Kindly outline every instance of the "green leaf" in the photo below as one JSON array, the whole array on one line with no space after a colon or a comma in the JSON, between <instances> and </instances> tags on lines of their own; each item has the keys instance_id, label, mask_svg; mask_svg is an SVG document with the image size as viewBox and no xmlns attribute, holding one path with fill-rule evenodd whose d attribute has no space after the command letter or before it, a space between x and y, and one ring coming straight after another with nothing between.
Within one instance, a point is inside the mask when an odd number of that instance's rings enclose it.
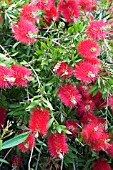
<instances>
[{"instance_id":1,"label":"green leaf","mask_svg":"<svg viewBox=\"0 0 113 170\"><path fill-rule=\"evenodd\" d=\"M48 127L52 127L51 126L54 120L54 118L52 118L49 120L49 123Z\"/></svg>"},{"instance_id":2,"label":"green leaf","mask_svg":"<svg viewBox=\"0 0 113 170\"><path fill-rule=\"evenodd\" d=\"M62 130L60 126L58 125L56 128L57 132L60 133L61 133Z\"/></svg>"},{"instance_id":3,"label":"green leaf","mask_svg":"<svg viewBox=\"0 0 113 170\"><path fill-rule=\"evenodd\" d=\"M54 110L50 102L43 97L43 99L42 99L45 104L47 104L47 106L50 110Z\"/></svg>"},{"instance_id":4,"label":"green leaf","mask_svg":"<svg viewBox=\"0 0 113 170\"><path fill-rule=\"evenodd\" d=\"M64 130L65 133L68 134L73 134L68 130Z\"/></svg>"},{"instance_id":5,"label":"green leaf","mask_svg":"<svg viewBox=\"0 0 113 170\"><path fill-rule=\"evenodd\" d=\"M89 94L97 89L97 86L93 86L93 87L89 89L88 94Z\"/></svg>"},{"instance_id":6,"label":"green leaf","mask_svg":"<svg viewBox=\"0 0 113 170\"><path fill-rule=\"evenodd\" d=\"M0 140L0 151L2 147L2 140Z\"/></svg>"},{"instance_id":7,"label":"green leaf","mask_svg":"<svg viewBox=\"0 0 113 170\"><path fill-rule=\"evenodd\" d=\"M13 138L6 141L2 144L2 149L5 149L10 148L16 146L24 141L25 141L29 134L29 132L26 132L21 134L17 136L16 136Z\"/></svg>"},{"instance_id":8,"label":"green leaf","mask_svg":"<svg viewBox=\"0 0 113 170\"><path fill-rule=\"evenodd\" d=\"M1 158L0 157L0 162L4 163L9 164L7 161Z\"/></svg>"}]
</instances>

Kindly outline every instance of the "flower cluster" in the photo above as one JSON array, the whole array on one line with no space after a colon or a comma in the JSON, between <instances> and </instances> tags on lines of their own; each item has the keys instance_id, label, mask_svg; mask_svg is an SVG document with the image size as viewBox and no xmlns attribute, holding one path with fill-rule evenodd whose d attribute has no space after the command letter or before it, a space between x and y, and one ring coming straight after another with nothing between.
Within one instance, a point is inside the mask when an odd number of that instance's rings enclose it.
<instances>
[{"instance_id":1,"label":"flower cluster","mask_svg":"<svg viewBox=\"0 0 113 170\"><path fill-rule=\"evenodd\" d=\"M71 77L72 73L72 69L71 69L70 65L67 64L69 63L63 62L59 62L54 65L54 69L53 69L59 77L60 75L61 77L62 78L67 78Z\"/></svg>"},{"instance_id":2,"label":"flower cluster","mask_svg":"<svg viewBox=\"0 0 113 170\"><path fill-rule=\"evenodd\" d=\"M14 85L17 86L23 87L27 86L27 84L31 75L31 71L27 68L25 66L21 66L14 64L16 65L12 65L11 68L8 68L5 66L0 65L0 88L9 88Z\"/></svg>"},{"instance_id":3,"label":"flower cluster","mask_svg":"<svg viewBox=\"0 0 113 170\"><path fill-rule=\"evenodd\" d=\"M60 134L58 133L51 133L48 138L47 144L48 142L49 151L51 155L51 156L61 158L63 157L63 153L67 153L68 149L68 147L66 141L65 134L61 133Z\"/></svg>"},{"instance_id":4,"label":"flower cluster","mask_svg":"<svg viewBox=\"0 0 113 170\"><path fill-rule=\"evenodd\" d=\"M62 84L58 91L58 95L61 100L66 106L71 107L76 107L77 103L80 102L81 98L81 95L80 95L78 90L77 89L73 84L69 83L67 84Z\"/></svg>"},{"instance_id":5,"label":"flower cluster","mask_svg":"<svg viewBox=\"0 0 113 170\"><path fill-rule=\"evenodd\" d=\"M10 162L11 162L13 168L16 169L14 168L19 168L19 167L22 163L22 156L21 155L17 155L17 153L13 155Z\"/></svg>"},{"instance_id":6,"label":"flower cluster","mask_svg":"<svg viewBox=\"0 0 113 170\"><path fill-rule=\"evenodd\" d=\"M91 148L92 152L97 151L96 153L101 155L104 151L108 156L113 157L113 134L109 132L109 126L108 121L112 115L107 114L107 110L113 111L113 95L111 94L103 100L104 95L109 89L111 77L107 77L107 71L105 78L103 75L103 60L108 52L112 53L111 44L107 42L107 38L112 39L111 34L113 31L108 30L113 26L112 19L108 22L108 17L104 16L98 16L98 11L99 1L95 0L60 0L56 2L55 0L31 0L29 4L24 4L20 10L20 13L18 22L12 24L12 31L16 40L22 43L28 44L35 48L39 47L39 51L43 53L40 57L46 64L42 66L45 72L48 66L44 57L47 56L48 63L53 64L53 72L51 69L51 73L46 75L58 76L60 78L49 80L53 87L47 88L45 81L52 77L43 77L40 84L40 80L44 74L37 76L34 68L34 72L38 83L35 87L40 89L33 88L38 92L37 96L40 97L41 105L37 102L42 108L35 107L25 121L22 121L23 125L27 122L30 133L24 142L20 143L17 147L20 151L25 152L32 151L36 144L35 141L36 136L45 140L47 136L47 144L51 157L63 159L65 153L70 152L71 148L70 146L68 150L68 141L70 145L77 141L84 146L83 142ZM32 74L30 70L24 66L14 64L9 68L0 64L0 88L2 89L14 86L18 87L27 87L29 81ZM106 159L101 158L94 161L92 165L92 170L112 170ZM49 109L52 105L48 102L43 102L43 94L47 97L49 90L50 94L50 100L54 103L54 107L58 104L54 115L54 110L52 110L52 117L50 120L50 113L47 109L43 109L47 104ZM12 167L17 169L21 165L22 159L18 155L14 155L12 159ZM2 107L0 107L0 129L2 129L6 119L6 110ZM58 100L54 100L52 97L51 90L54 90L53 80L59 79L58 83L54 82L60 87L53 93L57 94ZM47 50L41 48L43 44L41 41L33 46L39 37L44 40L45 44L44 48L48 47ZM65 26L66 33L64 37L63 31L58 29L62 29L60 25L62 21ZM31 94L32 90L30 88L30 100L24 104L29 104L33 105L31 98L35 93ZM37 67L37 63L42 60L33 60L32 67ZM108 4L108 13L111 12L111 17L113 7L109 7L109 1ZM80 29L78 33L77 32L79 22L83 30L83 33ZM31 49L30 58L34 51L38 57L36 49ZM61 117L55 113L61 112L64 111ZM58 54L59 52L60 54L56 59L54 55ZM50 58L48 57L51 51L53 52ZM36 71L39 69L39 75L42 70L39 67ZM43 37L42 37L44 30L47 30ZM113 58L107 59L110 63ZM108 86L104 89L106 81ZM20 133L26 132L26 130L22 130ZM53 21L54 27L50 25ZM96 14L92 13L97 9ZM104 91L103 95L101 94L102 90ZM0 21L1 23L2 18L0 16ZM56 50L57 45L60 47ZM100 17L100 21L96 19ZM37 36L40 32L41 36ZM51 44L49 47L49 39ZM67 44L65 43L69 43L69 49ZM106 49L106 53L102 52ZM107 115L103 115L105 111ZM63 126L59 124L63 122ZM60 51L60 48L65 49ZM75 152L72 146L72 151ZM82 24L80 22L84 20ZM68 134L70 130L71 134ZM2 48L4 52L6 51ZM25 44L24 47L26 49Z\"/></svg>"},{"instance_id":7,"label":"flower cluster","mask_svg":"<svg viewBox=\"0 0 113 170\"><path fill-rule=\"evenodd\" d=\"M58 10L61 14L66 20L68 22L74 22L80 15L80 11L77 3L75 2L77 1L71 0L66 0L68 1L60 0L58 4Z\"/></svg>"},{"instance_id":8,"label":"flower cluster","mask_svg":"<svg viewBox=\"0 0 113 170\"><path fill-rule=\"evenodd\" d=\"M36 133L37 132L42 135L45 135L48 129L49 118L50 116L49 111L45 109L44 110L40 110L37 108L35 108L32 112L30 118L29 124L29 128L31 132L35 132Z\"/></svg>"},{"instance_id":9,"label":"flower cluster","mask_svg":"<svg viewBox=\"0 0 113 170\"><path fill-rule=\"evenodd\" d=\"M96 21L91 21L88 26L87 29L87 36L90 38L98 40L103 40L105 38L107 34L109 34L108 28L106 28L110 26L102 20L96 20L98 21L94 20Z\"/></svg>"},{"instance_id":10,"label":"flower cluster","mask_svg":"<svg viewBox=\"0 0 113 170\"><path fill-rule=\"evenodd\" d=\"M37 40L38 36L38 29L35 24L36 22L38 23L42 19L45 24L49 24L52 20L57 21L58 17L58 13L53 1L51 0L48 1L48 3L45 3L45 1L40 0L35 4L27 4L23 5L23 6L20 13L20 18L18 22L19 23L13 24L12 31L16 40L22 43L25 43L29 45L34 43ZM41 13L40 15L40 11L43 11L42 15Z\"/></svg>"},{"instance_id":11,"label":"flower cluster","mask_svg":"<svg viewBox=\"0 0 113 170\"><path fill-rule=\"evenodd\" d=\"M92 169L93 170L104 170L104 169L108 170L112 170L112 169L106 159L102 158L99 159L93 162Z\"/></svg>"},{"instance_id":12,"label":"flower cluster","mask_svg":"<svg viewBox=\"0 0 113 170\"><path fill-rule=\"evenodd\" d=\"M92 123L89 123L85 125L81 134L83 139L86 143L90 145L93 150L97 150L97 151L106 149L106 147L107 149L109 145L108 140L108 135L105 131L105 130L100 122L100 124L99 124L91 122Z\"/></svg>"},{"instance_id":13,"label":"flower cluster","mask_svg":"<svg viewBox=\"0 0 113 170\"><path fill-rule=\"evenodd\" d=\"M55 1L53 0L49 0L47 1L43 0L39 0L39 1L35 3L31 1L31 2L32 3L23 5L20 13L20 17L18 23L14 24L13 25L12 30L14 34L15 39L20 42L23 43L29 44L33 43L37 40L38 36L38 29L35 24L36 23L40 23L38 22L43 21L43 23L42 28L51 23L51 21L58 21L58 19L60 15L64 18L66 22L71 23L75 22L80 16L81 14L80 9L82 9L84 11L93 11L95 10L97 5L97 1L96 0L90 1L92 0L88 0L87 2L84 0L76 0L78 1L73 0L69 0L65 1L66 0L59 0L57 8L55 5ZM100 39L106 36L107 32L108 31L103 31L102 29L106 30L106 23L105 25L103 21L97 21L89 23L87 34L88 36L92 38L92 37L97 39L98 36ZM99 29L98 35L96 35L96 33ZM93 29L90 28L94 27L93 28ZM100 51L96 52L99 53L99 52ZM94 50L93 48L92 51ZM96 30L95 28L96 26Z\"/></svg>"}]
</instances>

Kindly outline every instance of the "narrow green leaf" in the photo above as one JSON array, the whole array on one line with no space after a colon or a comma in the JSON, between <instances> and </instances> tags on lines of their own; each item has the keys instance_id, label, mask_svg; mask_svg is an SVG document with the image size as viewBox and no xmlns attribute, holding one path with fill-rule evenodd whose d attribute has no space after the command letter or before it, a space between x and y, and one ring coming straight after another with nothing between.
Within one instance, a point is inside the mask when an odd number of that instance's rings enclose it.
<instances>
[{"instance_id":1,"label":"narrow green leaf","mask_svg":"<svg viewBox=\"0 0 113 170\"><path fill-rule=\"evenodd\" d=\"M16 146L24 141L25 141L29 134L29 132L26 132L21 134L17 136L16 136L13 138L6 141L2 144L2 149L5 149L10 148Z\"/></svg>"},{"instance_id":2,"label":"narrow green leaf","mask_svg":"<svg viewBox=\"0 0 113 170\"><path fill-rule=\"evenodd\" d=\"M2 140L0 140L0 151L2 148Z\"/></svg>"},{"instance_id":3,"label":"narrow green leaf","mask_svg":"<svg viewBox=\"0 0 113 170\"><path fill-rule=\"evenodd\" d=\"M93 86L93 87L89 89L88 94L89 94L98 88L96 87L98 86Z\"/></svg>"},{"instance_id":4,"label":"narrow green leaf","mask_svg":"<svg viewBox=\"0 0 113 170\"><path fill-rule=\"evenodd\" d=\"M57 126L56 129L58 133L61 133L62 130L60 126Z\"/></svg>"},{"instance_id":5,"label":"narrow green leaf","mask_svg":"<svg viewBox=\"0 0 113 170\"><path fill-rule=\"evenodd\" d=\"M49 123L48 127L52 127L51 126L54 120L54 118L52 118L49 120Z\"/></svg>"},{"instance_id":6,"label":"narrow green leaf","mask_svg":"<svg viewBox=\"0 0 113 170\"><path fill-rule=\"evenodd\" d=\"M1 158L0 157L0 162L4 163L9 164L7 161Z\"/></svg>"},{"instance_id":7,"label":"narrow green leaf","mask_svg":"<svg viewBox=\"0 0 113 170\"><path fill-rule=\"evenodd\" d=\"M50 110L54 110L50 102L44 98L43 99L42 98L43 102L47 104L47 106Z\"/></svg>"}]
</instances>

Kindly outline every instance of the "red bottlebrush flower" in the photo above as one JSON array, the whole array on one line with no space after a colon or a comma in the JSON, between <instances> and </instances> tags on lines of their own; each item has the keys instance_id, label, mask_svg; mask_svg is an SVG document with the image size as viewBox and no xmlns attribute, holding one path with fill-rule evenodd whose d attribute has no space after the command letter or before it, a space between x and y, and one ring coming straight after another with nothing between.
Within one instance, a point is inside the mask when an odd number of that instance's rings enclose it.
<instances>
[{"instance_id":1,"label":"red bottlebrush flower","mask_svg":"<svg viewBox=\"0 0 113 170\"><path fill-rule=\"evenodd\" d=\"M36 22L36 21L40 19L38 18L36 13L38 9L36 5L30 4L24 4L21 11L20 16L31 22Z\"/></svg>"},{"instance_id":2,"label":"red bottlebrush flower","mask_svg":"<svg viewBox=\"0 0 113 170\"><path fill-rule=\"evenodd\" d=\"M17 24L13 25L12 31L13 31L15 39L20 42L23 43L29 44L34 43L37 39L36 40L38 31L37 27L27 20L23 18L21 18L19 22Z\"/></svg>"},{"instance_id":3,"label":"red bottlebrush flower","mask_svg":"<svg viewBox=\"0 0 113 170\"><path fill-rule=\"evenodd\" d=\"M88 112L92 112L94 110L95 104L92 100L88 99L85 99L81 101L79 105L78 103L78 113L82 113L85 112L83 113Z\"/></svg>"},{"instance_id":4,"label":"red bottlebrush flower","mask_svg":"<svg viewBox=\"0 0 113 170\"><path fill-rule=\"evenodd\" d=\"M75 121L71 120L67 120L64 124L65 124L67 130L68 130L73 134L69 134L69 136L76 136L77 132L77 123Z\"/></svg>"},{"instance_id":5,"label":"red bottlebrush flower","mask_svg":"<svg viewBox=\"0 0 113 170\"><path fill-rule=\"evenodd\" d=\"M75 65L74 72L73 70L74 75L77 79L82 81L86 83L89 83L95 80L98 74L99 69L91 64L85 61L81 61L83 62L79 62L79 64Z\"/></svg>"},{"instance_id":6,"label":"red bottlebrush flower","mask_svg":"<svg viewBox=\"0 0 113 170\"><path fill-rule=\"evenodd\" d=\"M25 141L21 143L17 146L19 150L21 150L23 152L27 152L32 150L32 149L35 145L35 138L33 134L31 133L30 133ZM21 133L25 132L26 131L22 131Z\"/></svg>"},{"instance_id":7,"label":"red bottlebrush flower","mask_svg":"<svg viewBox=\"0 0 113 170\"><path fill-rule=\"evenodd\" d=\"M7 115L6 110L2 107L0 107L0 128L1 130L3 125L4 125Z\"/></svg>"},{"instance_id":8,"label":"red bottlebrush flower","mask_svg":"<svg viewBox=\"0 0 113 170\"><path fill-rule=\"evenodd\" d=\"M84 0L77 0L79 5L80 5L81 9L85 11L91 11L95 10L97 2L95 1L97 0L86 0L88 1Z\"/></svg>"},{"instance_id":9,"label":"red bottlebrush flower","mask_svg":"<svg viewBox=\"0 0 113 170\"><path fill-rule=\"evenodd\" d=\"M97 58L86 58L85 61L88 62L93 65L100 67L101 65L101 60L100 60Z\"/></svg>"},{"instance_id":10,"label":"red bottlebrush flower","mask_svg":"<svg viewBox=\"0 0 113 170\"><path fill-rule=\"evenodd\" d=\"M45 7L44 11L45 13L44 17L44 21L47 25L48 24L53 20L53 21L57 21L59 16L58 12L55 6L56 5L52 5L52 6L47 7L49 6Z\"/></svg>"},{"instance_id":11,"label":"red bottlebrush flower","mask_svg":"<svg viewBox=\"0 0 113 170\"><path fill-rule=\"evenodd\" d=\"M63 155L61 154L69 152L68 151L68 146L66 142L65 134L61 133L60 134L56 133L51 133L48 138L47 144L48 142L49 151L51 155L51 156L55 157L62 158Z\"/></svg>"},{"instance_id":12,"label":"red bottlebrush flower","mask_svg":"<svg viewBox=\"0 0 113 170\"><path fill-rule=\"evenodd\" d=\"M82 56L82 57L87 59L88 58L94 58L100 55L101 49L98 43L92 40L82 40L78 43L77 48L78 54Z\"/></svg>"},{"instance_id":13,"label":"red bottlebrush flower","mask_svg":"<svg viewBox=\"0 0 113 170\"><path fill-rule=\"evenodd\" d=\"M93 162L92 169L93 170L112 170L109 164L106 159L102 158L100 159L99 159Z\"/></svg>"},{"instance_id":14,"label":"red bottlebrush flower","mask_svg":"<svg viewBox=\"0 0 113 170\"><path fill-rule=\"evenodd\" d=\"M19 167L22 163L22 156L20 154L20 156L16 154L15 153L11 159L11 163L13 168L19 168Z\"/></svg>"},{"instance_id":15,"label":"red bottlebrush flower","mask_svg":"<svg viewBox=\"0 0 113 170\"><path fill-rule=\"evenodd\" d=\"M69 83L67 84L61 84L63 85L59 88L58 93L58 95L61 100L66 106L71 107L76 107L77 103L81 100L81 94L80 96L79 92L73 84Z\"/></svg>"},{"instance_id":16,"label":"red bottlebrush flower","mask_svg":"<svg viewBox=\"0 0 113 170\"><path fill-rule=\"evenodd\" d=\"M24 66L12 65L11 69L13 70L13 76L15 79L15 80L13 84L14 85L23 87L21 86L27 86L27 84L29 80L30 74L31 76L31 71L27 68Z\"/></svg>"},{"instance_id":17,"label":"red bottlebrush flower","mask_svg":"<svg viewBox=\"0 0 113 170\"><path fill-rule=\"evenodd\" d=\"M91 21L88 26L87 29L87 36L93 39L99 40L103 40L109 32L107 29L108 24L106 23L102 20L98 20L96 21Z\"/></svg>"},{"instance_id":18,"label":"red bottlebrush flower","mask_svg":"<svg viewBox=\"0 0 113 170\"><path fill-rule=\"evenodd\" d=\"M4 66L0 66L0 88L10 88L13 82L13 77L12 70Z\"/></svg>"},{"instance_id":19,"label":"red bottlebrush flower","mask_svg":"<svg viewBox=\"0 0 113 170\"><path fill-rule=\"evenodd\" d=\"M107 148L108 148L109 144L107 142L108 138L108 134L106 133L104 128L103 128L102 124L99 124L91 122L92 123L89 123L85 125L81 134L83 138L83 139L86 143L90 145L93 150L97 150L98 151L103 150Z\"/></svg>"},{"instance_id":20,"label":"red bottlebrush flower","mask_svg":"<svg viewBox=\"0 0 113 170\"><path fill-rule=\"evenodd\" d=\"M78 6L75 0L71 0L63 1L65 0L60 0L58 4L58 10L66 20L68 22L73 22L79 17L80 13Z\"/></svg>"},{"instance_id":21,"label":"red bottlebrush flower","mask_svg":"<svg viewBox=\"0 0 113 170\"><path fill-rule=\"evenodd\" d=\"M72 70L70 66L65 62L59 62L55 64L54 69L54 70L57 74L57 75L62 77L63 78L67 78L71 77L72 73Z\"/></svg>"},{"instance_id":22,"label":"red bottlebrush flower","mask_svg":"<svg viewBox=\"0 0 113 170\"><path fill-rule=\"evenodd\" d=\"M103 118L97 117L91 113L89 112L87 112L87 114L86 112L80 120L80 121L83 125L87 125L86 124L91 122L94 123L99 124L103 124L103 126L106 122Z\"/></svg>"},{"instance_id":23,"label":"red bottlebrush flower","mask_svg":"<svg viewBox=\"0 0 113 170\"><path fill-rule=\"evenodd\" d=\"M88 85L87 86L84 84L80 83L77 88L80 92L84 99L85 98L86 99L91 98L91 93L88 94L88 92L91 87Z\"/></svg>"},{"instance_id":24,"label":"red bottlebrush flower","mask_svg":"<svg viewBox=\"0 0 113 170\"><path fill-rule=\"evenodd\" d=\"M108 156L109 154L112 158L113 156L113 142L111 143L110 144L110 145L107 149Z\"/></svg>"},{"instance_id":25,"label":"red bottlebrush flower","mask_svg":"<svg viewBox=\"0 0 113 170\"><path fill-rule=\"evenodd\" d=\"M54 3L56 2L53 0L48 0L48 1L46 4L44 0L39 0L36 5L37 6L39 10L43 10L45 14L43 16L43 20L45 24L49 24L52 20L55 21L57 21L59 16L58 11Z\"/></svg>"},{"instance_id":26,"label":"red bottlebrush flower","mask_svg":"<svg viewBox=\"0 0 113 170\"><path fill-rule=\"evenodd\" d=\"M48 129L49 118L50 116L49 111L45 109L44 110L40 110L37 108L35 108L32 112L30 117L29 126L31 132L37 132L38 131L41 135L45 135Z\"/></svg>"}]
</instances>

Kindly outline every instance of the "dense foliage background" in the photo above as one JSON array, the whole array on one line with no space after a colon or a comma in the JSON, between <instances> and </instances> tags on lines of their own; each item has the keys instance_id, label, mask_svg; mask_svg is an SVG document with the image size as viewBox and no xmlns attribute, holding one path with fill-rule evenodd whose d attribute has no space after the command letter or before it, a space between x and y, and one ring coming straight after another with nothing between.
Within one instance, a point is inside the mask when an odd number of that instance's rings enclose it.
<instances>
[{"instance_id":1,"label":"dense foliage background","mask_svg":"<svg viewBox=\"0 0 113 170\"><path fill-rule=\"evenodd\" d=\"M65 169L74 170L103 170L103 169L110 170L113 166L113 104L113 18L113 5L112 1L104 0L94 1L90 1L79 0L75 2L74 0L54 1L39 1L19 0L6 1L1 0L0 3L0 136L0 165L1 169L18 169L23 170L28 169L34 170L38 169L43 170ZM40 110L46 109L50 113L49 122L45 122L46 117L39 118L41 113L31 120L31 115L36 107ZM21 12L25 4L31 4L35 6L38 2L42 2L42 6L39 5L37 10L31 9L31 13L26 8L24 12ZM30 138L31 146L27 145L27 141L23 144L27 149L26 151L19 148L17 145L25 141L29 134L34 136ZM80 41L89 39L97 44L90 50L90 41L88 45L82 44L80 48ZM24 72L22 67L16 68L13 76L10 76L6 69L7 68L14 70L14 65L26 67L28 70ZM40 125L43 129L45 125L47 130L41 133L41 128L33 131L30 125L30 119L34 127ZM102 158L106 161L105 165L100 162L98 167L93 167L94 161ZM97 26L88 32L88 25L95 20ZM59 138L47 140L51 134L60 134ZM55 156L52 152L56 146L60 148ZM83 65L77 70L80 62L87 62ZM74 121L75 124L65 124L69 120ZM63 151L61 147L68 144L68 151L65 146ZM29 25L32 23L36 29L32 33L33 26ZM26 33L27 27L29 32L26 39ZM99 27L97 21L102 21ZM69 87L69 84L74 85L74 88ZM87 53L91 50L94 55ZM96 140L96 147L92 146ZM23 19L21 25L17 24ZM76 4L76 10L72 7ZM61 65L64 61L67 65ZM97 144L97 140L102 140ZM22 80L25 80L22 86ZM100 118L98 122L96 117ZM60 4L64 2L64 6ZM58 141L54 144L54 140ZM93 135L93 140L90 136ZM87 116L82 118L85 114ZM35 125L37 121L39 124ZM25 21L30 19L30 21Z\"/></svg>"}]
</instances>

